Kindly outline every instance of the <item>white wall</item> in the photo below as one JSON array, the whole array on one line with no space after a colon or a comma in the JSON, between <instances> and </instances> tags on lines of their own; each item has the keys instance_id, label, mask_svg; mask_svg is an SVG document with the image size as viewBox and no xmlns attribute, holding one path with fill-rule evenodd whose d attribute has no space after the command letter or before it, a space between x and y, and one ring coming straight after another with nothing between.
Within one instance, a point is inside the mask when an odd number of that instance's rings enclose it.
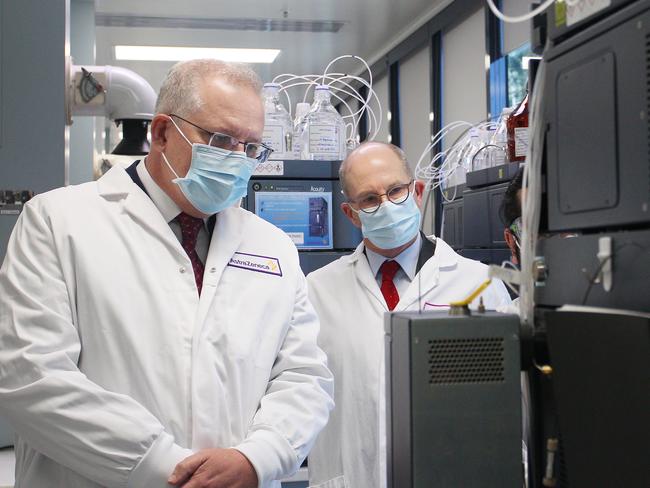
<instances>
[{"instance_id":1,"label":"white wall","mask_svg":"<svg viewBox=\"0 0 650 488\"><path fill-rule=\"evenodd\" d=\"M430 65L430 52L427 45L400 64L399 83L399 97L401 117L401 147L405 152L411 168L415 168L422 153L431 140L431 123L430 118L431 96ZM423 231L430 235L433 231L434 217L434 203L432 200L427 206L427 211L423 218L424 224ZM427 165L428 159L422 162Z\"/></svg>"},{"instance_id":2,"label":"white wall","mask_svg":"<svg viewBox=\"0 0 650 488\"><path fill-rule=\"evenodd\" d=\"M482 7L461 23L443 32L442 42L443 48L443 125L459 120L464 120L474 124L485 119L487 115L486 60L485 29L484 11Z\"/></svg>"},{"instance_id":3,"label":"white wall","mask_svg":"<svg viewBox=\"0 0 650 488\"><path fill-rule=\"evenodd\" d=\"M503 32L504 38L503 49L504 55L513 50L530 41L531 20L527 22L513 23L503 23ZM530 12L532 2L529 0L502 0L502 11L508 15L517 16Z\"/></svg>"},{"instance_id":4,"label":"white wall","mask_svg":"<svg viewBox=\"0 0 650 488\"><path fill-rule=\"evenodd\" d=\"M378 134L375 140L383 142L388 142L388 137L390 133L390 124L387 117L390 108L389 99L389 93L388 76L386 75L373 81L373 89L376 93L382 107L383 117L382 125Z\"/></svg>"},{"instance_id":5,"label":"white wall","mask_svg":"<svg viewBox=\"0 0 650 488\"><path fill-rule=\"evenodd\" d=\"M431 123L429 119L431 101L430 92L431 88L430 79L430 55L428 45L416 53L405 61L400 63L399 84L399 97L401 117L401 147L405 152L412 169L416 165L425 147L431 140Z\"/></svg>"},{"instance_id":6,"label":"white wall","mask_svg":"<svg viewBox=\"0 0 650 488\"><path fill-rule=\"evenodd\" d=\"M460 120L475 124L485 120L487 116L487 106L485 26L484 8L482 7L462 21L443 32L442 40L443 54L443 82L442 93L443 107L442 122L443 126ZM461 131L450 133L443 142L443 149L451 146ZM457 173L459 180L455 180L450 184L456 184L464 182L464 174Z\"/></svg>"}]
</instances>

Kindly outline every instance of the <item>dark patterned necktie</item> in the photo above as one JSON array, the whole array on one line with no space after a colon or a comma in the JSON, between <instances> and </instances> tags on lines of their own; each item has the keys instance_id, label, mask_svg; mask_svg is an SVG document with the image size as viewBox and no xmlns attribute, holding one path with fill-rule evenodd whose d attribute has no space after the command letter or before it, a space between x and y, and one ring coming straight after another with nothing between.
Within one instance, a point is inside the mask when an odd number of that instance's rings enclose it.
<instances>
[{"instance_id":1,"label":"dark patterned necktie","mask_svg":"<svg viewBox=\"0 0 650 488\"><path fill-rule=\"evenodd\" d=\"M186 252L192 264L195 279L199 294L201 293L204 270L204 265L201 261L196 251L196 246L199 232L204 224L203 219L191 216L185 213L181 213L175 218L180 225L182 237L182 247Z\"/></svg>"}]
</instances>

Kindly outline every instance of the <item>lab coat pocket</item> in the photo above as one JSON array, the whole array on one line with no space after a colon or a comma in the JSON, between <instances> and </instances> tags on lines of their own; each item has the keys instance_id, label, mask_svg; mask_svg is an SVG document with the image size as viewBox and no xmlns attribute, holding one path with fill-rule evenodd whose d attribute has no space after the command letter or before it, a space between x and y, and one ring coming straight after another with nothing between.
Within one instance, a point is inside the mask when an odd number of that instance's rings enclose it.
<instances>
[{"instance_id":1,"label":"lab coat pocket","mask_svg":"<svg viewBox=\"0 0 650 488\"><path fill-rule=\"evenodd\" d=\"M223 351L235 359L252 362L255 366L269 368L277 355L277 345L284 322L283 311L290 310L282 289L275 281L278 277L229 266L223 274L213 306L213 327L210 333L210 340Z\"/></svg>"},{"instance_id":2,"label":"lab coat pocket","mask_svg":"<svg viewBox=\"0 0 650 488\"><path fill-rule=\"evenodd\" d=\"M334 478L322 483L315 485L310 485L309 488L350 488L344 476L341 476Z\"/></svg>"}]
</instances>

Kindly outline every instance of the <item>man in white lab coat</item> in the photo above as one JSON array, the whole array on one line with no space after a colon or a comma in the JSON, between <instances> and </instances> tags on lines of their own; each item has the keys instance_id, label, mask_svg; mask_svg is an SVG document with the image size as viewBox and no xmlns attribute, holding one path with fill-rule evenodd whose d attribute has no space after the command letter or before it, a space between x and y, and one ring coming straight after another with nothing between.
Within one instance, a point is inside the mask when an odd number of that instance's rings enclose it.
<instances>
[{"instance_id":1,"label":"man in white lab coat","mask_svg":"<svg viewBox=\"0 0 650 488\"><path fill-rule=\"evenodd\" d=\"M261 142L264 120L259 81L251 69L210 60L196 60L174 66L163 83L151 128L151 152L126 170L116 166L96 182L49 191L27 203L14 229L0 274L0 414L10 420L16 432L17 487L116 487L161 488L171 486L229 488L280 487L278 480L297 470L332 409L332 377L317 343L318 320L307 298L307 287L294 245L283 232L237 206L253 169L270 152Z\"/></svg>"},{"instance_id":2,"label":"man in white lab coat","mask_svg":"<svg viewBox=\"0 0 650 488\"><path fill-rule=\"evenodd\" d=\"M326 352L336 382L335 407L328 424L321 433L309 457L309 475L311 488L380 488L386 486L386 432L384 380L384 330L383 315L390 310L438 310L447 307L450 302L464 299L487 279L487 265L461 257L439 238L423 236L419 231L421 219L420 212L424 183L414 179L403 152L391 144L373 142L363 144L350 154L341 167L340 176L347 202L342 205L342 210L354 225L362 229L364 240L354 252L308 275L310 297L321 319L320 345ZM510 300L502 282L493 282L482 294L485 306L491 310Z\"/></svg>"}]
</instances>

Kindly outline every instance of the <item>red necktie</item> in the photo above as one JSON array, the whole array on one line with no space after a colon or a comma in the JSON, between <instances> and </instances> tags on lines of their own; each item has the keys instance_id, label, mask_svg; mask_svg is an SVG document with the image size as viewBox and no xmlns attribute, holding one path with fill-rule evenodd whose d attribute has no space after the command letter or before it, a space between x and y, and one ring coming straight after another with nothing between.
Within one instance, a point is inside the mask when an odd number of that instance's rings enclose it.
<instances>
[{"instance_id":1,"label":"red necktie","mask_svg":"<svg viewBox=\"0 0 650 488\"><path fill-rule=\"evenodd\" d=\"M196 246L198 234L204 223L203 219L197 218L184 213L180 213L176 218L181 227L182 239L182 246L190 259L193 268L196 284L200 296L204 271L204 265L201 261L196 251Z\"/></svg>"},{"instance_id":2,"label":"red necktie","mask_svg":"<svg viewBox=\"0 0 650 488\"><path fill-rule=\"evenodd\" d=\"M382 279L381 286L381 291L384 297L389 310L392 311L399 302L399 295L396 287L393 281L395 275L400 268L400 264L395 261L387 260L381 265L380 270Z\"/></svg>"}]
</instances>

